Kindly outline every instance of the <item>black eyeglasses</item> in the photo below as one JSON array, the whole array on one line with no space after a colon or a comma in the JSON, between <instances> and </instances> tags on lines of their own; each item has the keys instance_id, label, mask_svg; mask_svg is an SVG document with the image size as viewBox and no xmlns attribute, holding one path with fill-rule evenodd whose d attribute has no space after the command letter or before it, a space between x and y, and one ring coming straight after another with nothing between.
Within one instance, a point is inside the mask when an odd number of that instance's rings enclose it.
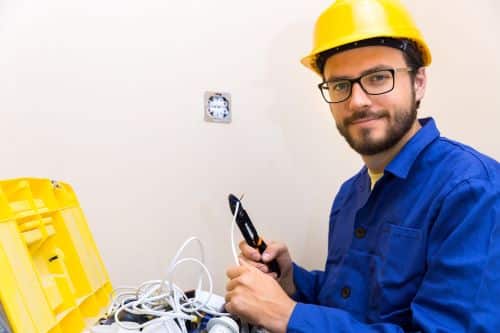
<instances>
[{"instance_id":1,"label":"black eyeglasses","mask_svg":"<svg viewBox=\"0 0 500 333\"><path fill-rule=\"evenodd\" d=\"M394 78L396 72L410 72L414 70L413 68L398 68L396 69L383 69L374 71L353 79L337 79L320 83L318 86L324 99L328 103L340 103L349 99L352 93L352 87L354 83L358 83L365 93L371 95L379 95L387 93L394 89Z\"/></svg>"}]
</instances>

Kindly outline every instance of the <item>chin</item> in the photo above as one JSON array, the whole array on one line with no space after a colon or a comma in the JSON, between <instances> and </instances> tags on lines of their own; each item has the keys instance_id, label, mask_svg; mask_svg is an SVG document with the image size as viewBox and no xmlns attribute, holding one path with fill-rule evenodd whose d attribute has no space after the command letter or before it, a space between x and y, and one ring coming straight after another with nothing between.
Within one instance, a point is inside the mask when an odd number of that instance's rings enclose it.
<instances>
[{"instance_id":1,"label":"chin","mask_svg":"<svg viewBox=\"0 0 500 333\"><path fill-rule=\"evenodd\" d=\"M356 141L359 142L370 143L370 144L374 143L383 142L386 138L386 129L381 127L368 127L364 128L360 128L353 130L350 136L356 138Z\"/></svg>"}]
</instances>

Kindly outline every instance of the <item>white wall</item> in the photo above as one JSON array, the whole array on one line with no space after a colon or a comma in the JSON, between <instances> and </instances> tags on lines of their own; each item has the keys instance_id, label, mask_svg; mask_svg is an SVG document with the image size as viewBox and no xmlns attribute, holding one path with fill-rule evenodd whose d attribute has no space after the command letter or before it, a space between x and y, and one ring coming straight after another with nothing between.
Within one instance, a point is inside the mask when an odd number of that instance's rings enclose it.
<instances>
[{"instance_id":1,"label":"white wall","mask_svg":"<svg viewBox=\"0 0 500 333\"><path fill-rule=\"evenodd\" d=\"M213 274L217 292L223 293L226 267L232 263L229 241L230 216L226 197L229 192L245 193L245 206L265 238L288 241L296 260L311 268L320 268L325 260L328 217L331 201L342 181L359 169L361 162L337 133L328 111L315 86L319 78L299 64L299 59L309 51L314 20L331 1L277 0L273 1L117 0L4 0L0 5L0 127L2 133L0 174L3 179L24 176L49 177L69 182L74 186L114 284L138 284L147 279L162 277L168 263L183 240L192 235L198 235L205 243L208 265ZM422 115L434 115L444 135L463 141L498 159L500 155L497 130L499 122L500 44L498 40L500 9L496 1L479 0L474 3L459 1L407 0L427 39L434 54L427 97L422 106ZM203 94L207 89L232 93L234 116L231 125L211 124L203 122ZM178 275L189 286L187 269Z\"/></svg>"}]
</instances>

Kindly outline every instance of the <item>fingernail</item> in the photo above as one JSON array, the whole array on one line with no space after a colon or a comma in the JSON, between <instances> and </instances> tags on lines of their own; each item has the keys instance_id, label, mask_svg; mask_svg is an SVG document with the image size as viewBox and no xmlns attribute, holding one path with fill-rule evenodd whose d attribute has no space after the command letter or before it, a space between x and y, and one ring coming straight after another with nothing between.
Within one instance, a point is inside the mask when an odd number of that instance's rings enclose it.
<instances>
[{"instance_id":1,"label":"fingernail","mask_svg":"<svg viewBox=\"0 0 500 333\"><path fill-rule=\"evenodd\" d=\"M265 262L266 261L270 259L270 255L268 253L264 253L262 256L262 258Z\"/></svg>"}]
</instances>

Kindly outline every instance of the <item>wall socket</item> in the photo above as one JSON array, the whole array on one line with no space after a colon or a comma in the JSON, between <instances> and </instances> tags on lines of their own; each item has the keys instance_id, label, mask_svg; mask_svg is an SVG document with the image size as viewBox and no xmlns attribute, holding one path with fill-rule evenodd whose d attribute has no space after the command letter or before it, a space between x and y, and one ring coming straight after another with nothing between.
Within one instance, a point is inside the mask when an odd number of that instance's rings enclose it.
<instances>
[{"instance_id":1,"label":"wall socket","mask_svg":"<svg viewBox=\"0 0 500 333\"><path fill-rule=\"evenodd\" d=\"M209 122L224 123L230 123L232 118L232 114L231 95L228 93L219 92L207 91L204 96L204 117L205 121Z\"/></svg>"}]
</instances>

